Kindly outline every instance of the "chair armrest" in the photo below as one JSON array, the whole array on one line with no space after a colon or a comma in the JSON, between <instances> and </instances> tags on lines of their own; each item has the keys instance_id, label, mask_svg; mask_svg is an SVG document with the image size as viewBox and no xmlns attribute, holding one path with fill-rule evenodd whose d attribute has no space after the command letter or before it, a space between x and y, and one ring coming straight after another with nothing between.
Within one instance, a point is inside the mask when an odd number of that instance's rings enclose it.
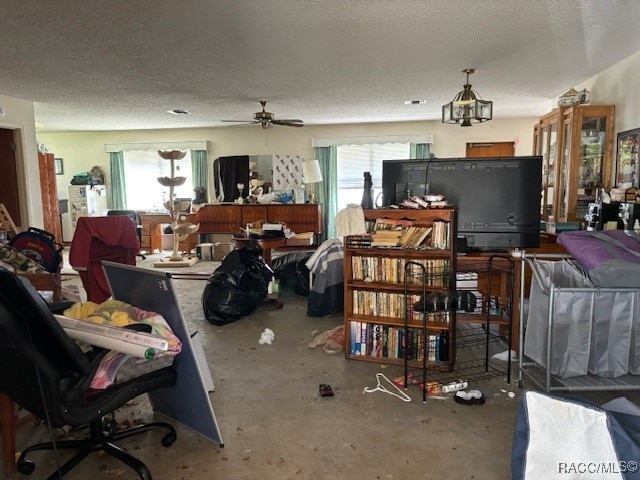
<instances>
[{"instance_id":1,"label":"chair armrest","mask_svg":"<svg viewBox=\"0 0 640 480\"><path fill-rule=\"evenodd\" d=\"M59 273L51 273L42 271L44 272L32 273L15 272L20 276L27 279L32 284L36 290L53 291L53 300L57 301L61 300L61 277Z\"/></svg>"}]
</instances>

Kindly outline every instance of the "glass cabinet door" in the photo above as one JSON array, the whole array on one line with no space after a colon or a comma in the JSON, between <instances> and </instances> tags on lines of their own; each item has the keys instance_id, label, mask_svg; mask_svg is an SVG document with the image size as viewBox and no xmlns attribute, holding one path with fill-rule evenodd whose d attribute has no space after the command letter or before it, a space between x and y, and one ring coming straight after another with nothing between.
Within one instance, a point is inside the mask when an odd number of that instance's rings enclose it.
<instances>
[{"instance_id":1,"label":"glass cabinet door","mask_svg":"<svg viewBox=\"0 0 640 480\"><path fill-rule=\"evenodd\" d=\"M567 221L568 213L568 206L570 186L569 173L569 168L571 156L571 126L569 121L565 120L564 119L562 127L562 144L560 153L558 175L557 186L558 184L558 221Z\"/></svg>"},{"instance_id":2,"label":"glass cabinet door","mask_svg":"<svg viewBox=\"0 0 640 480\"><path fill-rule=\"evenodd\" d=\"M541 218L546 220L550 216L554 215L554 190L556 182L555 161L557 153L557 147L558 129L557 122L541 125L540 132L540 153L543 162L542 181Z\"/></svg>"},{"instance_id":3,"label":"glass cabinet door","mask_svg":"<svg viewBox=\"0 0 640 480\"><path fill-rule=\"evenodd\" d=\"M600 189L605 187L603 178L605 137L607 126L607 116L590 116L584 115L580 127L580 150L578 154L578 163L576 219L582 221L590 202L595 202Z\"/></svg>"}]
</instances>

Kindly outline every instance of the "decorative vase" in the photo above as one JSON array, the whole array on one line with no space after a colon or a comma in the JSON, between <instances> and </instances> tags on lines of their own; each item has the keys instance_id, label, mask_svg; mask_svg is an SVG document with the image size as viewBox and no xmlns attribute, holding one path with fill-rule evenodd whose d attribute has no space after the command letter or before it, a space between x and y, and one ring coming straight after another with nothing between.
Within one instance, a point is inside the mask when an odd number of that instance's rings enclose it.
<instances>
[{"instance_id":1,"label":"decorative vase","mask_svg":"<svg viewBox=\"0 0 640 480\"><path fill-rule=\"evenodd\" d=\"M373 186L371 175L370 172L364 172L364 185L363 194L361 202L361 207L364 209L374 209L373 192L372 188Z\"/></svg>"}]
</instances>

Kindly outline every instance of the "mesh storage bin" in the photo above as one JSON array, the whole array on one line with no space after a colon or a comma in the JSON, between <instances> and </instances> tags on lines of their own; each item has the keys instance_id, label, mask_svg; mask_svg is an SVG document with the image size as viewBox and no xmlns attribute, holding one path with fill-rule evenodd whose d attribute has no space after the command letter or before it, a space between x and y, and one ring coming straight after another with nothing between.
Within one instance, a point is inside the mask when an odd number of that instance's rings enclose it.
<instances>
[{"instance_id":1,"label":"mesh storage bin","mask_svg":"<svg viewBox=\"0 0 640 480\"><path fill-rule=\"evenodd\" d=\"M630 373L636 374L640 372L640 358L638 322L638 289L616 289L596 288L581 270L568 260L555 261L533 260L532 265L532 278L529 310L524 345L524 354L559 378L569 378L590 373L598 376L615 378Z\"/></svg>"}]
</instances>

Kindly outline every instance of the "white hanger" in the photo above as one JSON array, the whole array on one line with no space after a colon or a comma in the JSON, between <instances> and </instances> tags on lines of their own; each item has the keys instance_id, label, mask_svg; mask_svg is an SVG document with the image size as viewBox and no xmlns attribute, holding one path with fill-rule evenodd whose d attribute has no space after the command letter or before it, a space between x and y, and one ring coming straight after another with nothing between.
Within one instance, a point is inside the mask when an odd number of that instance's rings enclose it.
<instances>
[{"instance_id":1,"label":"white hanger","mask_svg":"<svg viewBox=\"0 0 640 480\"><path fill-rule=\"evenodd\" d=\"M411 398L406 393L401 390L382 373L377 373L376 376L377 383L376 387L365 387L362 393L372 393L378 391L392 395L406 402L410 402ZM385 386L381 384L381 379L383 379L397 391L389 391Z\"/></svg>"}]
</instances>

